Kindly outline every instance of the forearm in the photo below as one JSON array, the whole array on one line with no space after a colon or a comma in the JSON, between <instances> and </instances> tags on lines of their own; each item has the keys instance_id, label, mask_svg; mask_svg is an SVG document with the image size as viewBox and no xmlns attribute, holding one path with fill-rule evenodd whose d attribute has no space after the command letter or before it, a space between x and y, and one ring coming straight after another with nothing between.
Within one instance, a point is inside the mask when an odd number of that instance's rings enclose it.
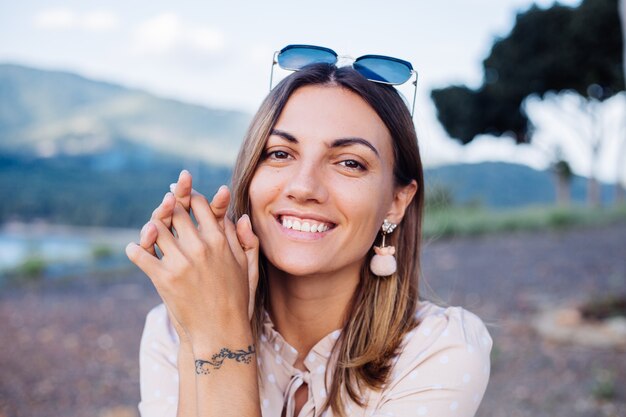
<instances>
[{"instance_id":1,"label":"forearm","mask_svg":"<svg viewBox=\"0 0 626 417\"><path fill-rule=\"evenodd\" d=\"M198 417L196 397L196 386L194 364L195 361L191 342L185 341L181 341L178 357L179 392L178 400L177 417Z\"/></svg>"},{"instance_id":2,"label":"forearm","mask_svg":"<svg viewBox=\"0 0 626 417\"><path fill-rule=\"evenodd\" d=\"M256 349L249 326L242 325L235 329L231 326L227 332L223 331L212 332L213 336L209 339L194 341L195 371L198 417L261 417L257 375L257 362Z\"/></svg>"}]
</instances>

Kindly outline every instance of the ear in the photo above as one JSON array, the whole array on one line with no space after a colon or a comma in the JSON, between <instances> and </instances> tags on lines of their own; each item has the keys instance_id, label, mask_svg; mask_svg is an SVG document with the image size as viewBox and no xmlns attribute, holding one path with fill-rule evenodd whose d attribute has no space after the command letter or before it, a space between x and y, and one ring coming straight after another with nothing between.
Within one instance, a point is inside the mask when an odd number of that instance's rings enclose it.
<instances>
[{"instance_id":1,"label":"ear","mask_svg":"<svg viewBox=\"0 0 626 417\"><path fill-rule=\"evenodd\" d=\"M397 187L394 191L394 197L389 211L387 212L386 217L390 221L396 224L399 224L404 216L406 209L413 199L418 189L417 181L413 180L408 185Z\"/></svg>"}]
</instances>

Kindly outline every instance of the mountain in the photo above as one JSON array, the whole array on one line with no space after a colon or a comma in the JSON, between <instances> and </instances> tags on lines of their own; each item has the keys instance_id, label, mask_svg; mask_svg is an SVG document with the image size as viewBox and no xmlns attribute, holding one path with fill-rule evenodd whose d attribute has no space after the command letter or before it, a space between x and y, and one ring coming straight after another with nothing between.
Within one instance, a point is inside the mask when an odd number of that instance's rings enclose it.
<instances>
[{"instance_id":1,"label":"mountain","mask_svg":"<svg viewBox=\"0 0 626 417\"><path fill-rule=\"evenodd\" d=\"M250 115L241 112L213 109L158 97L146 92L104 82L91 80L72 73L43 70L11 64L0 64L0 192L5 198L0 207L0 221L41 219L57 223L84 225L135 226L143 224L183 168L189 169L194 176L194 187L209 195L230 179L230 169L250 120Z\"/></svg>"},{"instance_id":2,"label":"mountain","mask_svg":"<svg viewBox=\"0 0 626 417\"><path fill-rule=\"evenodd\" d=\"M182 168L190 169L194 178L194 187L209 197L222 184L228 184L231 172L231 165L251 117L243 113L209 108L157 97L148 93L104 82L90 80L75 74L35 69L11 64L0 64L0 193L4 197L0 209L0 224L10 220L31 221L37 219L64 224L139 227L146 221ZM502 163L481 163L439 167L426 170L426 191L445 190L456 204L477 203L496 208L555 202L552 173L545 171L537 171L525 166ZM574 178L573 200L584 201L585 179ZM604 194L611 192L605 185Z\"/></svg>"},{"instance_id":3,"label":"mountain","mask_svg":"<svg viewBox=\"0 0 626 417\"><path fill-rule=\"evenodd\" d=\"M120 161L132 165L134 156L158 154L183 158L191 158L214 164L229 165L233 162L251 116L241 112L213 109L158 97L146 92L104 82L91 80L72 73L36 69L12 64L0 64L0 153L46 157L88 155L99 155L104 165L108 161L119 165Z\"/></svg>"},{"instance_id":4,"label":"mountain","mask_svg":"<svg viewBox=\"0 0 626 417\"><path fill-rule=\"evenodd\" d=\"M478 203L491 208L510 208L533 204L550 204L555 202L556 198L555 180L551 171L539 171L524 165L499 162L483 162L483 163L447 165L425 170L426 186L426 193L430 189L444 188L451 193L454 203L461 204ZM573 176L571 190L572 201L582 203L586 201L586 195L587 179L579 176ZM608 203L614 190L612 186L603 183L601 189L603 202Z\"/></svg>"}]
</instances>

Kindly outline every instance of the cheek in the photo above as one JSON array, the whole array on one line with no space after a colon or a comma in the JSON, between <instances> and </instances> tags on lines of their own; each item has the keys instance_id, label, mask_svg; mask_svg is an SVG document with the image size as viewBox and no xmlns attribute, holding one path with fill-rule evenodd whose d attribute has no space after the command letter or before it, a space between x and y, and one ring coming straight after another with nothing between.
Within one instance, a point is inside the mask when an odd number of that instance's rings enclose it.
<instances>
[{"instance_id":1,"label":"cheek","mask_svg":"<svg viewBox=\"0 0 626 417\"><path fill-rule=\"evenodd\" d=\"M386 181L380 179L377 181L370 181L356 182L352 181L344 184L340 182L336 183L336 188L335 200L340 205L340 209L351 225L351 236L360 243L354 246L356 250L367 252L374 242L379 232L385 216L390 209L393 195L388 186Z\"/></svg>"},{"instance_id":2,"label":"cheek","mask_svg":"<svg viewBox=\"0 0 626 417\"><path fill-rule=\"evenodd\" d=\"M261 214L267 207L267 206L280 191L282 186L277 180L279 179L273 173L263 169L259 169L252 178L249 189L249 196L251 208L251 214L254 221L254 213Z\"/></svg>"},{"instance_id":3,"label":"cheek","mask_svg":"<svg viewBox=\"0 0 626 417\"><path fill-rule=\"evenodd\" d=\"M360 181L335 181L333 186L336 201L340 201L344 209L361 217L365 217L369 218L374 217L371 221L376 222L378 218L384 216L391 206L393 195L390 184L392 182L385 179L387 178L373 177L366 180Z\"/></svg>"}]
</instances>

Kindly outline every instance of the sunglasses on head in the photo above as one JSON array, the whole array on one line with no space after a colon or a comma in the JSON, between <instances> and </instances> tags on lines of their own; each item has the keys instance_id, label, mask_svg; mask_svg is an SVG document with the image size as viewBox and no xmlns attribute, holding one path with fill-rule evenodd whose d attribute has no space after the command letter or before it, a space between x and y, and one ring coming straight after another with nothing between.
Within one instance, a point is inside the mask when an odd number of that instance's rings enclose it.
<instances>
[{"instance_id":1,"label":"sunglasses on head","mask_svg":"<svg viewBox=\"0 0 626 417\"><path fill-rule=\"evenodd\" d=\"M364 55L355 59L352 64L353 68L367 79L374 82L392 85L400 85L406 83L415 73L413 103L411 109L411 117L413 117L415 103L418 75L409 62L397 58L380 55ZM270 92L272 88L273 73L275 64L286 70L297 71L310 64L317 63L326 63L335 65L338 61L339 57L336 52L331 49L319 46L292 44L274 53L270 78Z\"/></svg>"}]
</instances>

